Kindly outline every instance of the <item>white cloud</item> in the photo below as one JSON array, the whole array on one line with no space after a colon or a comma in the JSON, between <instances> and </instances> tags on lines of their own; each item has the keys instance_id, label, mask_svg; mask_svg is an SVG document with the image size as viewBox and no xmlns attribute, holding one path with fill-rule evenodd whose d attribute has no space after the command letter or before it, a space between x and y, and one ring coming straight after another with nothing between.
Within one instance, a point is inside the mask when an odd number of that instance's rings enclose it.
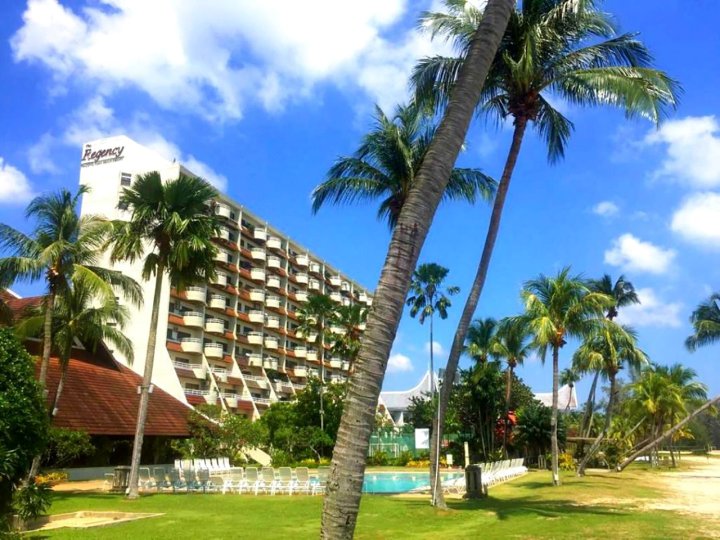
<instances>
[{"instance_id":1,"label":"white cloud","mask_svg":"<svg viewBox=\"0 0 720 540\"><path fill-rule=\"evenodd\" d=\"M659 129L648 134L645 139L645 144L661 144L666 146L666 155L660 166L654 173L655 177L664 177L681 181L695 188L705 189L720 186L720 125L714 116L694 117L690 116L682 119L667 121Z\"/></svg>"},{"instance_id":2,"label":"white cloud","mask_svg":"<svg viewBox=\"0 0 720 540\"><path fill-rule=\"evenodd\" d=\"M690 242L709 247L720 247L720 194L712 192L700 192L689 196L674 213L671 222L671 230Z\"/></svg>"},{"instance_id":3,"label":"white cloud","mask_svg":"<svg viewBox=\"0 0 720 540\"><path fill-rule=\"evenodd\" d=\"M446 352L444 348L441 343L437 341L433 341L433 352L436 357L439 355L441 356L445 354ZM426 342L424 349L425 353L429 354L430 350L430 342Z\"/></svg>"},{"instance_id":4,"label":"white cloud","mask_svg":"<svg viewBox=\"0 0 720 540\"><path fill-rule=\"evenodd\" d=\"M76 81L97 86L104 97L128 86L138 87L164 108L182 108L214 120L240 119L247 102L257 102L270 111L280 110L286 103L310 96L316 83L327 81L362 89L386 108L407 96L406 78L416 59L448 45L430 45L430 37L414 29L400 32L395 26L402 21L410 5L418 12L430 3L412 4L405 0L366 0L362 2L340 2L336 0L261 2L254 0L215 0L209 3L192 0L87 0L75 10L60 0L29 0L22 24L10 41L15 61L41 64L51 71L57 92Z\"/></svg>"},{"instance_id":5,"label":"white cloud","mask_svg":"<svg viewBox=\"0 0 720 540\"><path fill-rule=\"evenodd\" d=\"M387 368L387 373L393 373L408 372L413 371L414 367L411 360L408 356L401 354L392 354L389 358Z\"/></svg>"},{"instance_id":6,"label":"white cloud","mask_svg":"<svg viewBox=\"0 0 720 540\"><path fill-rule=\"evenodd\" d=\"M604 217L610 217L614 216L619 212L619 208L616 204L611 201L601 201L592 208L592 212L597 215Z\"/></svg>"},{"instance_id":7,"label":"white cloud","mask_svg":"<svg viewBox=\"0 0 720 540\"><path fill-rule=\"evenodd\" d=\"M11 204L23 204L29 201L34 195L28 180L24 173L15 167L7 163L0 156L0 203Z\"/></svg>"},{"instance_id":8,"label":"white cloud","mask_svg":"<svg viewBox=\"0 0 720 540\"><path fill-rule=\"evenodd\" d=\"M57 173L61 171L60 167L51 160L52 149L59 146L76 147L80 149L85 142L122 133L142 144L151 148L168 160L176 159L194 173L206 179L221 191L227 188L227 178L191 154L186 154L174 143L166 138L151 127L149 119L141 115L136 115L130 122L121 122L116 118L114 110L107 105L103 97L96 96L85 103L67 117L63 123L64 129L60 134L45 133L36 144L28 150L28 160L34 173Z\"/></svg>"},{"instance_id":9,"label":"white cloud","mask_svg":"<svg viewBox=\"0 0 720 540\"><path fill-rule=\"evenodd\" d=\"M674 250L661 248L649 242L643 241L627 232L614 240L611 248L605 251L604 256L605 263L623 268L628 271L646 272L656 274L665 273L669 268L676 255Z\"/></svg>"},{"instance_id":10,"label":"white cloud","mask_svg":"<svg viewBox=\"0 0 720 540\"><path fill-rule=\"evenodd\" d=\"M679 315L683 307L682 303L676 302L667 302L658 297L652 288L641 288L636 290L639 299L641 303L624 307L619 310L618 322L635 326L673 327L677 327L681 326L681 321Z\"/></svg>"}]
</instances>

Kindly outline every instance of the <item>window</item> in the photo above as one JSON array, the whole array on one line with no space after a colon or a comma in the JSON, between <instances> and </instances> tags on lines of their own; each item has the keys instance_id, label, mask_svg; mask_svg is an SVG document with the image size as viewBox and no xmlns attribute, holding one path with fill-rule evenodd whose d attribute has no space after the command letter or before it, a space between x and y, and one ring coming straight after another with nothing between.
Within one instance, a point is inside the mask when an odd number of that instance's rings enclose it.
<instances>
[{"instance_id":1,"label":"window","mask_svg":"<svg viewBox=\"0 0 720 540\"><path fill-rule=\"evenodd\" d=\"M131 185L132 181L132 177L130 173L121 173L121 186L126 187L132 186Z\"/></svg>"}]
</instances>

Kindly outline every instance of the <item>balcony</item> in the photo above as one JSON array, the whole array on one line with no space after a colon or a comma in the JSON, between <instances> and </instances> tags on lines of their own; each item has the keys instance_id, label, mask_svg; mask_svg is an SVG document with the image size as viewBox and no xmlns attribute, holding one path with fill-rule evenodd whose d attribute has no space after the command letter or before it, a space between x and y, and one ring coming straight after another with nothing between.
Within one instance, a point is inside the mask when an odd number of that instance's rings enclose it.
<instances>
[{"instance_id":1,"label":"balcony","mask_svg":"<svg viewBox=\"0 0 720 540\"><path fill-rule=\"evenodd\" d=\"M280 258L275 256L269 256L268 255L266 264L268 268L279 269L281 268L282 264L282 262Z\"/></svg>"},{"instance_id":2,"label":"balcony","mask_svg":"<svg viewBox=\"0 0 720 540\"><path fill-rule=\"evenodd\" d=\"M196 378L201 379L205 379L205 369L202 364L198 364L190 363L179 361L173 361L173 365L178 368L191 371L193 372Z\"/></svg>"},{"instance_id":3,"label":"balcony","mask_svg":"<svg viewBox=\"0 0 720 540\"><path fill-rule=\"evenodd\" d=\"M296 291L295 295L298 301L302 302L306 302L308 298L308 296L307 292L303 291Z\"/></svg>"},{"instance_id":4,"label":"balcony","mask_svg":"<svg viewBox=\"0 0 720 540\"><path fill-rule=\"evenodd\" d=\"M238 395L235 393L228 392L224 392L220 395L226 400L228 406L232 408L234 408L238 406Z\"/></svg>"},{"instance_id":5,"label":"balcony","mask_svg":"<svg viewBox=\"0 0 720 540\"><path fill-rule=\"evenodd\" d=\"M373 299L369 297L368 297L366 301L367 306L372 306L373 302Z\"/></svg>"},{"instance_id":6,"label":"balcony","mask_svg":"<svg viewBox=\"0 0 720 540\"><path fill-rule=\"evenodd\" d=\"M203 346L201 338L183 338L180 342L182 351L189 353L201 354L203 351Z\"/></svg>"},{"instance_id":7,"label":"balcony","mask_svg":"<svg viewBox=\"0 0 720 540\"><path fill-rule=\"evenodd\" d=\"M266 244L268 248L280 250L282 249L282 242L280 238L278 237L270 236L267 240L267 244Z\"/></svg>"},{"instance_id":8,"label":"balcony","mask_svg":"<svg viewBox=\"0 0 720 540\"><path fill-rule=\"evenodd\" d=\"M319 291L321 287L320 281L313 279L309 281L308 285L309 289L315 291Z\"/></svg>"},{"instance_id":9,"label":"balcony","mask_svg":"<svg viewBox=\"0 0 720 540\"><path fill-rule=\"evenodd\" d=\"M307 368L304 366L296 366L293 371L295 377L304 378L306 378L308 374L307 372Z\"/></svg>"},{"instance_id":10,"label":"balcony","mask_svg":"<svg viewBox=\"0 0 720 540\"><path fill-rule=\"evenodd\" d=\"M217 262L222 263L228 263L228 254L222 250L218 250L215 254L213 259Z\"/></svg>"},{"instance_id":11,"label":"balcony","mask_svg":"<svg viewBox=\"0 0 720 540\"><path fill-rule=\"evenodd\" d=\"M207 332L219 334L224 334L225 330L225 321L222 319L213 318L205 320L205 331Z\"/></svg>"},{"instance_id":12,"label":"balcony","mask_svg":"<svg viewBox=\"0 0 720 540\"><path fill-rule=\"evenodd\" d=\"M331 375L330 380L331 383L333 383L337 384L345 382L346 378L344 376L340 375Z\"/></svg>"},{"instance_id":13,"label":"balcony","mask_svg":"<svg viewBox=\"0 0 720 540\"><path fill-rule=\"evenodd\" d=\"M263 343L263 334L260 332L251 332L247 334L247 338L249 343L255 345L262 345Z\"/></svg>"},{"instance_id":14,"label":"balcony","mask_svg":"<svg viewBox=\"0 0 720 540\"><path fill-rule=\"evenodd\" d=\"M278 289L281 287L281 282L279 277L275 276L270 276L267 280L267 287L271 288Z\"/></svg>"},{"instance_id":15,"label":"balcony","mask_svg":"<svg viewBox=\"0 0 720 540\"><path fill-rule=\"evenodd\" d=\"M230 235L230 234L229 230L223 227L221 227L217 233L217 237L223 239L221 240L229 241Z\"/></svg>"},{"instance_id":16,"label":"balcony","mask_svg":"<svg viewBox=\"0 0 720 540\"><path fill-rule=\"evenodd\" d=\"M344 306L348 306L351 304L351 300L349 298L345 297L343 297L342 300L342 305Z\"/></svg>"},{"instance_id":17,"label":"balcony","mask_svg":"<svg viewBox=\"0 0 720 540\"><path fill-rule=\"evenodd\" d=\"M248 317L251 323L264 323L265 317L263 312L259 310L250 310L248 313Z\"/></svg>"},{"instance_id":18,"label":"balcony","mask_svg":"<svg viewBox=\"0 0 720 540\"><path fill-rule=\"evenodd\" d=\"M190 286L185 289L185 293L187 300L194 302L200 302L205 303L206 299L206 292L204 287Z\"/></svg>"},{"instance_id":19,"label":"balcony","mask_svg":"<svg viewBox=\"0 0 720 540\"><path fill-rule=\"evenodd\" d=\"M273 401L271 399L267 398L261 398L255 397L253 398L255 402L255 403L260 405L267 406L271 405Z\"/></svg>"},{"instance_id":20,"label":"balcony","mask_svg":"<svg viewBox=\"0 0 720 540\"><path fill-rule=\"evenodd\" d=\"M280 297L276 296L267 296L265 301L265 305L268 307L273 308L280 308L280 304L281 300Z\"/></svg>"},{"instance_id":21,"label":"balcony","mask_svg":"<svg viewBox=\"0 0 720 540\"><path fill-rule=\"evenodd\" d=\"M318 355L316 350L312 349L308 349L306 355L306 359L310 361L317 361L318 359Z\"/></svg>"},{"instance_id":22,"label":"balcony","mask_svg":"<svg viewBox=\"0 0 720 540\"><path fill-rule=\"evenodd\" d=\"M261 355L256 353L252 353L248 355L248 365L251 367L262 367L263 363L263 360Z\"/></svg>"},{"instance_id":23,"label":"balcony","mask_svg":"<svg viewBox=\"0 0 720 540\"><path fill-rule=\"evenodd\" d=\"M226 218L231 219L231 210L228 206L221 204L217 204L215 207L215 214L222 217Z\"/></svg>"},{"instance_id":24,"label":"balcony","mask_svg":"<svg viewBox=\"0 0 720 540\"><path fill-rule=\"evenodd\" d=\"M311 377L319 378L320 374L319 370L315 368L309 368L308 371L308 376Z\"/></svg>"},{"instance_id":25,"label":"balcony","mask_svg":"<svg viewBox=\"0 0 720 540\"><path fill-rule=\"evenodd\" d=\"M210 396L210 391L206 389L202 390L198 389L194 389L184 388L184 394L186 395L201 396L206 398L207 400Z\"/></svg>"},{"instance_id":26,"label":"balcony","mask_svg":"<svg viewBox=\"0 0 720 540\"><path fill-rule=\"evenodd\" d=\"M264 339L264 347L268 349L275 350L278 348L279 344L278 338L266 336Z\"/></svg>"},{"instance_id":27,"label":"balcony","mask_svg":"<svg viewBox=\"0 0 720 540\"><path fill-rule=\"evenodd\" d=\"M342 367L342 361L340 358L334 357L332 358L331 358L329 363L331 368L336 369L341 369Z\"/></svg>"},{"instance_id":28,"label":"balcony","mask_svg":"<svg viewBox=\"0 0 720 540\"><path fill-rule=\"evenodd\" d=\"M321 274L322 272L322 268L320 264L315 262L311 262L309 266L309 271L312 273L317 274Z\"/></svg>"},{"instance_id":29,"label":"balcony","mask_svg":"<svg viewBox=\"0 0 720 540\"><path fill-rule=\"evenodd\" d=\"M223 287L227 286L228 280L228 278L226 274L221 273L217 273L215 278L213 278L211 282L215 285Z\"/></svg>"},{"instance_id":30,"label":"balcony","mask_svg":"<svg viewBox=\"0 0 720 540\"><path fill-rule=\"evenodd\" d=\"M346 329L341 326L333 325L330 328L331 332L338 335L345 335L346 333Z\"/></svg>"},{"instance_id":31,"label":"balcony","mask_svg":"<svg viewBox=\"0 0 720 540\"><path fill-rule=\"evenodd\" d=\"M182 317L183 319L183 324L186 326L202 328L203 324L204 318L203 314L199 312L189 311L183 313Z\"/></svg>"},{"instance_id":32,"label":"balcony","mask_svg":"<svg viewBox=\"0 0 720 540\"><path fill-rule=\"evenodd\" d=\"M263 376L249 375L243 374L243 377L246 381L254 383L255 385L265 389L268 388L268 380ZM262 361L260 366L262 368Z\"/></svg>"},{"instance_id":33,"label":"balcony","mask_svg":"<svg viewBox=\"0 0 720 540\"><path fill-rule=\"evenodd\" d=\"M223 345L216 343L206 343L204 346L204 353L206 357L211 358L222 358L224 355L224 350Z\"/></svg>"},{"instance_id":34,"label":"balcony","mask_svg":"<svg viewBox=\"0 0 720 540\"><path fill-rule=\"evenodd\" d=\"M266 253L264 249L262 248L252 248L250 251L252 260L257 260L264 261L266 258Z\"/></svg>"},{"instance_id":35,"label":"balcony","mask_svg":"<svg viewBox=\"0 0 720 540\"><path fill-rule=\"evenodd\" d=\"M315 343L315 342L317 339L317 333L309 333L305 340L311 343Z\"/></svg>"},{"instance_id":36,"label":"balcony","mask_svg":"<svg viewBox=\"0 0 720 540\"><path fill-rule=\"evenodd\" d=\"M340 276L331 276L329 279L330 284L334 287L340 287L341 285L341 280Z\"/></svg>"},{"instance_id":37,"label":"balcony","mask_svg":"<svg viewBox=\"0 0 720 540\"><path fill-rule=\"evenodd\" d=\"M227 382L228 370L224 368L218 367L211 367L210 370L214 375L216 378L223 382Z\"/></svg>"},{"instance_id":38,"label":"balcony","mask_svg":"<svg viewBox=\"0 0 720 540\"><path fill-rule=\"evenodd\" d=\"M364 292L360 292L357 298L358 298L358 301L365 303L367 302L368 298L367 294Z\"/></svg>"},{"instance_id":39,"label":"balcony","mask_svg":"<svg viewBox=\"0 0 720 540\"><path fill-rule=\"evenodd\" d=\"M278 317L270 316L272 317L268 317L265 323L265 326L272 329L276 329L280 328L280 318Z\"/></svg>"},{"instance_id":40,"label":"balcony","mask_svg":"<svg viewBox=\"0 0 720 540\"><path fill-rule=\"evenodd\" d=\"M309 278L308 274L304 273L299 273L294 276L297 282L303 284L308 284L309 280Z\"/></svg>"},{"instance_id":41,"label":"balcony","mask_svg":"<svg viewBox=\"0 0 720 540\"><path fill-rule=\"evenodd\" d=\"M350 292L351 288L351 287L350 283L346 281L342 281L341 286L341 291L346 292Z\"/></svg>"},{"instance_id":42,"label":"balcony","mask_svg":"<svg viewBox=\"0 0 720 540\"><path fill-rule=\"evenodd\" d=\"M344 371L349 371L350 367L350 362L348 361L343 361L342 364L341 369Z\"/></svg>"},{"instance_id":43,"label":"balcony","mask_svg":"<svg viewBox=\"0 0 720 540\"><path fill-rule=\"evenodd\" d=\"M267 357L263 360L263 367L266 369L277 370L278 368L278 360L273 358Z\"/></svg>"},{"instance_id":44,"label":"balcony","mask_svg":"<svg viewBox=\"0 0 720 540\"><path fill-rule=\"evenodd\" d=\"M263 302L265 299L265 291L261 289L252 289L249 293L250 300L254 302Z\"/></svg>"},{"instance_id":45,"label":"balcony","mask_svg":"<svg viewBox=\"0 0 720 540\"><path fill-rule=\"evenodd\" d=\"M291 387L292 386L288 383L284 381L277 380L275 381L274 382L274 387L277 393L278 392L286 392L290 391Z\"/></svg>"},{"instance_id":46,"label":"balcony","mask_svg":"<svg viewBox=\"0 0 720 540\"><path fill-rule=\"evenodd\" d=\"M261 281L265 281L266 277L266 274L264 270L259 268L252 268L250 271L251 278L252 280Z\"/></svg>"},{"instance_id":47,"label":"balcony","mask_svg":"<svg viewBox=\"0 0 720 540\"><path fill-rule=\"evenodd\" d=\"M221 295L213 294L210 298L209 306L214 309L225 310L227 304L227 300L225 296Z\"/></svg>"},{"instance_id":48,"label":"balcony","mask_svg":"<svg viewBox=\"0 0 720 540\"><path fill-rule=\"evenodd\" d=\"M302 346L300 347L296 347L294 350L296 357L301 358L305 358L307 354L307 348Z\"/></svg>"},{"instance_id":49,"label":"balcony","mask_svg":"<svg viewBox=\"0 0 720 540\"><path fill-rule=\"evenodd\" d=\"M298 266L308 267L309 263L309 259L308 255L302 254L300 254L296 256L295 261Z\"/></svg>"},{"instance_id":50,"label":"balcony","mask_svg":"<svg viewBox=\"0 0 720 540\"><path fill-rule=\"evenodd\" d=\"M329 295L330 299L338 303L342 302L342 297L340 293L335 291L331 291Z\"/></svg>"},{"instance_id":51,"label":"balcony","mask_svg":"<svg viewBox=\"0 0 720 540\"><path fill-rule=\"evenodd\" d=\"M262 241L266 241L267 239L267 231L263 229L255 228L253 231L252 235L255 240Z\"/></svg>"}]
</instances>

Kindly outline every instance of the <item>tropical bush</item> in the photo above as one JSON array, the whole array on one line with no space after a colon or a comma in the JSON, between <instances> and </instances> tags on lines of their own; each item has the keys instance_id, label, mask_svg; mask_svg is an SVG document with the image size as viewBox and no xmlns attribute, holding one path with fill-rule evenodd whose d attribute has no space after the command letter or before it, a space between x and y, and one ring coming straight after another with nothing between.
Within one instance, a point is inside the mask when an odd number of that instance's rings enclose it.
<instances>
[{"instance_id":1,"label":"tropical bush","mask_svg":"<svg viewBox=\"0 0 720 540\"><path fill-rule=\"evenodd\" d=\"M56 427L50 427L48 434L49 435L47 447L43 455L43 462L46 466L59 468L68 466L80 458L94 454L95 449L89 434L83 431L69 429Z\"/></svg>"},{"instance_id":2,"label":"tropical bush","mask_svg":"<svg viewBox=\"0 0 720 540\"><path fill-rule=\"evenodd\" d=\"M576 468L576 462L572 454L568 453L569 452L565 452L558 455L558 461L559 469L565 471L574 471Z\"/></svg>"},{"instance_id":3,"label":"tropical bush","mask_svg":"<svg viewBox=\"0 0 720 540\"><path fill-rule=\"evenodd\" d=\"M68 481L68 474L64 472L56 471L37 475L34 480L36 484L43 485L50 487L63 483Z\"/></svg>"},{"instance_id":4,"label":"tropical bush","mask_svg":"<svg viewBox=\"0 0 720 540\"><path fill-rule=\"evenodd\" d=\"M45 513L51 505L51 499L52 491L49 485L37 482L33 479L19 489L15 491L13 498L13 507L16 513L21 520L25 521L34 519Z\"/></svg>"}]
</instances>

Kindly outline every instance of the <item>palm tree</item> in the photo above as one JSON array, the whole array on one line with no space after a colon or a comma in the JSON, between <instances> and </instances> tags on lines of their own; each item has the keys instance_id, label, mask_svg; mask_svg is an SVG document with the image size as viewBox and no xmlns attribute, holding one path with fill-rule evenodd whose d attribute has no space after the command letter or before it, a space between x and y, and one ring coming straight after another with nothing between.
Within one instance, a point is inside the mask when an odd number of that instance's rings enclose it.
<instances>
[{"instance_id":1,"label":"palm tree","mask_svg":"<svg viewBox=\"0 0 720 540\"><path fill-rule=\"evenodd\" d=\"M505 318L500 322L497 332L492 341L491 348L494 355L505 360L506 366L505 415L505 428L503 432L503 450L507 457L507 433L509 429L508 418L510 412L512 385L514 371L517 366L522 364L532 350L532 346L530 342L530 330L524 319L520 317Z\"/></svg>"},{"instance_id":2,"label":"palm tree","mask_svg":"<svg viewBox=\"0 0 720 540\"><path fill-rule=\"evenodd\" d=\"M567 386L570 388L571 392L568 399L565 409L566 412L570 409L572 398L572 390L581 377L578 371L574 367L570 367L562 370L559 375L559 383L560 387Z\"/></svg>"},{"instance_id":3,"label":"palm tree","mask_svg":"<svg viewBox=\"0 0 720 540\"><path fill-rule=\"evenodd\" d=\"M693 312L690 319L693 326L694 333L686 339L685 343L688 350L693 351L700 347L720 341L720 293L713 293L709 298L700 304Z\"/></svg>"},{"instance_id":4,"label":"palm tree","mask_svg":"<svg viewBox=\"0 0 720 540\"><path fill-rule=\"evenodd\" d=\"M435 399L434 344L434 316L436 312L443 320L447 318L447 309L452 305L449 297L459 293L460 288L456 286L442 287L449 270L435 263L426 263L419 266L414 273L411 285L410 295L405 303L410 307L410 316L414 319L417 315L420 324L424 324L425 320L429 317L429 366L431 399ZM438 476L439 443L435 454L432 454L430 461L431 495L431 502L434 506L436 498L443 496L435 488ZM436 418L433 422L431 437L437 437ZM452 379L446 379L448 385L452 385Z\"/></svg>"},{"instance_id":5,"label":"palm tree","mask_svg":"<svg viewBox=\"0 0 720 540\"><path fill-rule=\"evenodd\" d=\"M343 334L334 337L334 341L331 348L333 353L349 361L352 369L360 347L360 340L367 317L368 309L360 303L337 306L335 321L336 325L343 329Z\"/></svg>"},{"instance_id":6,"label":"palm tree","mask_svg":"<svg viewBox=\"0 0 720 540\"><path fill-rule=\"evenodd\" d=\"M574 125L550 104L557 98L582 106L607 104L619 107L629 116L646 117L657 123L667 107L675 105L679 86L663 72L650 68L651 56L642 44L631 34L617 35L609 15L598 10L593 1L561 0L525 0L513 13L502 41L482 90L477 110L500 122L511 116L514 128L512 141L498 187L482 253L475 278L459 321L446 367L447 377L454 377L467 330L483 289L500 225L502 213L513 172L528 124L534 127L547 144L549 161L554 162L561 158ZM440 36L453 43L460 52L455 58L437 56L420 61L412 76L417 101L437 110L446 104L455 86L477 29L487 16L487 9L480 11L470 0L446 0L447 13L426 13L421 24L435 36ZM441 409L446 410L450 397L450 388L445 388L440 397Z\"/></svg>"},{"instance_id":7,"label":"palm tree","mask_svg":"<svg viewBox=\"0 0 720 540\"><path fill-rule=\"evenodd\" d=\"M326 180L314 189L312 195L314 214L328 201L337 204L382 199L378 212L378 218L386 221L391 229L396 226L400 212L407 199L411 188L415 185L417 173L427 152L436 128L416 105L397 106L393 119L389 117L376 105L375 124L353 156L339 158L329 171ZM453 168L442 200L464 200L473 204L479 198L490 200L496 187L495 181L484 174L479 169Z\"/></svg>"},{"instance_id":8,"label":"palm tree","mask_svg":"<svg viewBox=\"0 0 720 540\"><path fill-rule=\"evenodd\" d=\"M483 21L479 26L447 108L416 176L415 189L411 189L393 230L361 345L355 370L351 377L335 448L323 506L321 537L327 539L352 539L355 529L370 438L374 426L377 404L392 343L396 334L413 273L430 226L447 184L454 164L463 143L486 77L513 7L515 0L489 0Z\"/></svg>"},{"instance_id":9,"label":"palm tree","mask_svg":"<svg viewBox=\"0 0 720 540\"><path fill-rule=\"evenodd\" d=\"M0 249L8 250L13 254L0 260L0 283L11 283L17 280L36 281L44 277L46 293L44 298L43 347L38 380L41 386L45 386L52 343L52 316L56 299L70 289L73 280L82 279L96 290L104 295L115 295L112 287L117 287L126 298L138 305L142 300L141 288L135 281L119 272L98 266L106 239L111 229L111 223L99 216L93 215L80 216L77 211L80 197L89 191L88 186L81 186L75 194L63 189L56 193L40 196L31 201L26 210L26 218L35 220L35 227L31 235L27 235L6 224L0 224Z\"/></svg>"},{"instance_id":10,"label":"palm tree","mask_svg":"<svg viewBox=\"0 0 720 540\"><path fill-rule=\"evenodd\" d=\"M590 289L610 296L615 300L615 304L609 308L606 314L606 318L612 322L619 313L617 309L633 304L639 304L640 301L633 285L630 281L626 280L625 276L621 275L614 283L610 275L605 274L599 279L589 280L588 284ZM585 437L589 437L592 424L592 418L595 405L595 400L597 385L600 374L600 370L595 372L586 404L583 418L581 434Z\"/></svg>"},{"instance_id":11,"label":"palm tree","mask_svg":"<svg viewBox=\"0 0 720 540\"><path fill-rule=\"evenodd\" d=\"M51 411L51 422L57 414L67 375L67 370L73 349L77 341L94 351L99 345L106 343L115 347L132 362L133 354L132 342L122 333L122 329L129 319L129 310L121 305L114 295L106 295L103 290L98 290L91 281L79 277L72 284L71 288L57 298L53 314L52 348L57 355L60 367L60 374ZM15 328L19 335L28 337L42 335L45 317L40 308L36 313L21 321Z\"/></svg>"},{"instance_id":12,"label":"palm tree","mask_svg":"<svg viewBox=\"0 0 720 540\"><path fill-rule=\"evenodd\" d=\"M617 396L616 381L617 375L622 368L627 367L636 372L647 362L647 355L637 347L637 336L632 329L617 324L611 320L605 319L595 330L591 335L587 336L575 353L573 363L580 370L602 372L607 378L609 382L609 397L606 409L604 426L578 466L577 475L583 476L589 460L594 456L610 429Z\"/></svg>"},{"instance_id":13,"label":"palm tree","mask_svg":"<svg viewBox=\"0 0 720 540\"><path fill-rule=\"evenodd\" d=\"M554 485L559 485L558 458L559 453L557 435L559 364L559 351L565 345L568 338L584 338L597 329L599 318L603 316L603 311L612 305L612 299L604 294L590 291L581 276L570 276L570 268L564 268L554 277L541 276L524 284L522 296L525 307L525 318L534 338L533 344L539 351L544 362L548 349L551 349L553 364L552 415L552 472Z\"/></svg>"},{"instance_id":14,"label":"palm tree","mask_svg":"<svg viewBox=\"0 0 720 540\"><path fill-rule=\"evenodd\" d=\"M464 352L474 360L479 365L485 364L493 353L493 348L498 324L496 320L490 317L483 319L476 319L471 325L468 330L465 342Z\"/></svg>"},{"instance_id":15,"label":"palm tree","mask_svg":"<svg viewBox=\"0 0 720 540\"><path fill-rule=\"evenodd\" d=\"M155 277L154 293L132 458L128 494L128 498L138 498L138 475L152 378L161 294L165 277L169 277L170 285L181 291L190 285L205 282L215 276L214 257L217 251L210 239L218 234L219 224L212 205L217 192L210 184L201 179L180 174L178 178L164 182L157 171L138 176L132 186L124 189L120 197L119 206L126 208L131 214L129 222L120 221L115 223L111 241L111 257L113 261L126 260L133 262L143 259L142 278L147 281Z\"/></svg>"},{"instance_id":16,"label":"palm tree","mask_svg":"<svg viewBox=\"0 0 720 540\"><path fill-rule=\"evenodd\" d=\"M307 301L298 311L298 327L297 332L306 337L315 335L313 342L318 352L318 359L320 363L320 401L319 405L320 413L320 427L324 432L324 401L323 397L324 391L325 374L324 369L325 347L331 334L330 325L335 321L337 305L328 295L317 294L309 296Z\"/></svg>"}]
</instances>

